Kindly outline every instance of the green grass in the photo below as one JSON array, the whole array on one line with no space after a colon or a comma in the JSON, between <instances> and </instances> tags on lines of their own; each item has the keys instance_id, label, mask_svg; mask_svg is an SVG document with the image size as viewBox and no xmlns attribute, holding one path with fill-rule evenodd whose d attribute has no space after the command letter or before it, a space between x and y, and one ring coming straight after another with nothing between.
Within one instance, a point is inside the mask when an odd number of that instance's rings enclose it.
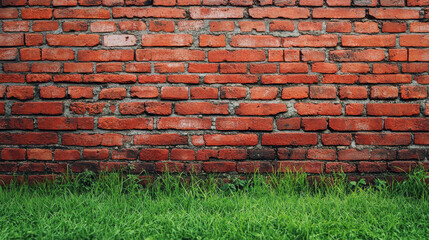
<instances>
[{"instance_id":1,"label":"green grass","mask_svg":"<svg viewBox=\"0 0 429 240\"><path fill-rule=\"evenodd\" d=\"M102 174L98 177L87 173L71 181L64 181L60 184L43 184L35 187L14 185L0 188L0 239L7 239L164 239L429 239L429 188L421 182L427 176L421 171L411 174L409 180L391 185L381 181L372 186L367 186L362 182L348 182L340 175L317 184L309 184L305 174L272 175L269 182L266 177L255 175L249 180L235 180L228 184L220 185L213 176L205 180L166 175L148 187L144 188L134 182L134 177L122 178L117 174Z\"/></svg>"}]
</instances>

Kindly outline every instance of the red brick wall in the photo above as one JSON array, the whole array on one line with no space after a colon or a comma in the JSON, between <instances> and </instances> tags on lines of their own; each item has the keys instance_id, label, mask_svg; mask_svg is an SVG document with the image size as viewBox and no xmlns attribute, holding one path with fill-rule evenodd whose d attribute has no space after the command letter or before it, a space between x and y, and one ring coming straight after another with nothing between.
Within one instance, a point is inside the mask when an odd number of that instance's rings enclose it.
<instances>
[{"instance_id":1,"label":"red brick wall","mask_svg":"<svg viewBox=\"0 0 429 240\"><path fill-rule=\"evenodd\" d=\"M284 170L288 167L302 168L309 173L330 172L341 169L354 175L398 172L397 167L408 169L420 163L427 164L429 139L428 67L429 55L429 0L140 0L2 0L0 44L0 98L0 147L1 153L0 174L4 180L13 174L40 175L64 172L69 166L74 172L134 164L134 171L163 172L166 162L170 171L184 171L248 173L258 167L261 171Z\"/></svg>"}]
</instances>

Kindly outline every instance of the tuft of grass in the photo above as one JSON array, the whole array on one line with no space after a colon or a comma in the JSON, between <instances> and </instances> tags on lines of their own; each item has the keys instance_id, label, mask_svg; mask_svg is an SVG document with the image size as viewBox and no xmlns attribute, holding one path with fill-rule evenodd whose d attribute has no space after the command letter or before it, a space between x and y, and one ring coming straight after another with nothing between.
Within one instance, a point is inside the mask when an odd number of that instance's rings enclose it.
<instances>
[{"instance_id":1,"label":"tuft of grass","mask_svg":"<svg viewBox=\"0 0 429 240\"><path fill-rule=\"evenodd\" d=\"M179 174L164 174L145 187L139 184L140 178L121 172L95 174L88 171L76 176L67 175L57 179L52 183L43 183L33 186L17 184L0 187L0 239L187 239L403 239L429 239L429 192L428 185L424 183L428 176L422 168L408 174L406 181L389 183L383 180L376 180L373 186L361 181L350 182L343 173L311 178L303 173L276 173L269 175L254 174L245 179L233 178L225 184L219 176L211 175L205 177Z\"/></svg>"}]
</instances>

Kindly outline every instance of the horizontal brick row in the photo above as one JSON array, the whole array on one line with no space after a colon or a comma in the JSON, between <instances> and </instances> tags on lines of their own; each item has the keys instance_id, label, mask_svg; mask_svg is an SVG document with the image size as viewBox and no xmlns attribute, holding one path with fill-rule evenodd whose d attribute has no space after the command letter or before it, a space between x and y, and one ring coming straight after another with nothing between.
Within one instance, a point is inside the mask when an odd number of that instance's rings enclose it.
<instances>
[{"instance_id":1,"label":"horizontal brick row","mask_svg":"<svg viewBox=\"0 0 429 240\"><path fill-rule=\"evenodd\" d=\"M149 99L176 100L199 99L245 99L258 100L293 99L354 99L361 100L369 98L372 99L395 99L399 97L402 99L426 99L428 95L428 88L425 86L411 86L403 85L399 87L386 85L368 87L362 86L342 86L338 87L330 85L316 85L279 88L275 87L253 87L249 88L245 87L226 86L222 87L181 87L165 86L159 88L155 86L134 86L129 89L122 87L100 89L96 87L74 86L65 87L53 86L41 86L37 87L25 85L14 85L6 86L4 85L0 87L0 98L15 99L23 101L34 99L38 95L40 99L62 99L66 98L75 99L92 99L97 98L101 100L107 99L112 100L120 100L128 97L132 98ZM184 75L174 75L172 79L183 77L188 79L191 77ZM412 106L409 104L403 106Z\"/></svg>"},{"instance_id":2,"label":"horizontal brick row","mask_svg":"<svg viewBox=\"0 0 429 240\"><path fill-rule=\"evenodd\" d=\"M33 118L23 117L0 118L0 130L34 130L32 129L65 131L68 130L92 130L96 128L114 130L129 130L133 129L140 130L164 129L185 130L211 130L213 127L221 131L259 131L288 130L321 131L328 129L341 132L378 131L386 130L395 131L429 131L429 120L425 118L360 118L356 117L348 118L332 118L314 117L300 118L296 117L290 118L277 118L277 119L258 117L218 117L214 119L207 117L163 117L159 118L143 117L122 118L105 116L97 118L91 117L41 117ZM326 145L350 145L352 138L352 134L328 133L322 134L322 142Z\"/></svg>"},{"instance_id":3,"label":"horizontal brick row","mask_svg":"<svg viewBox=\"0 0 429 240\"><path fill-rule=\"evenodd\" d=\"M149 134L138 134L131 136L123 135L119 133L66 133L60 134L52 132L36 132L24 133L0 133L0 145L50 145L61 144L65 146L122 146L125 144L141 145L156 146L167 146L188 145L190 141L193 146L255 146L259 145L266 146L315 146L319 142L317 133L287 132L265 133L259 135L255 133L247 133L231 134L225 133L194 135L186 135L175 133ZM321 134L321 143L328 146L349 146L353 142L358 145L391 146L407 146L411 144L420 145L429 145L429 134L425 133L377 133L371 132L367 133L359 132L354 134L340 133L331 133ZM148 124L147 120L141 125ZM180 127L187 126L183 123ZM114 123L118 125L122 123L118 122ZM82 129L86 126L82 124Z\"/></svg>"}]
</instances>

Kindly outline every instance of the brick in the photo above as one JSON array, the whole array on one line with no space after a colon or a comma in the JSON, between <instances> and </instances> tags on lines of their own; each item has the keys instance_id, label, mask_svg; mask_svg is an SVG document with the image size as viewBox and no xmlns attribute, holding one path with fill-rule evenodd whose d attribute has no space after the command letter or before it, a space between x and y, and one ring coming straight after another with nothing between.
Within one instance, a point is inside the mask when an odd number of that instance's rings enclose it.
<instances>
[{"instance_id":1,"label":"brick","mask_svg":"<svg viewBox=\"0 0 429 240\"><path fill-rule=\"evenodd\" d=\"M398 88L393 86L373 86L374 87L371 87L370 95L371 93L371 98L376 99L393 99L398 97Z\"/></svg>"},{"instance_id":2,"label":"brick","mask_svg":"<svg viewBox=\"0 0 429 240\"><path fill-rule=\"evenodd\" d=\"M183 21L179 21L177 22L177 26L180 32L181 31L195 31L199 30L204 27L204 22L201 20L185 20Z\"/></svg>"},{"instance_id":3,"label":"brick","mask_svg":"<svg viewBox=\"0 0 429 240\"><path fill-rule=\"evenodd\" d=\"M337 131L378 131L382 130L383 126L383 122L381 118L330 118L329 121L329 127L334 130Z\"/></svg>"},{"instance_id":4,"label":"brick","mask_svg":"<svg viewBox=\"0 0 429 240\"><path fill-rule=\"evenodd\" d=\"M83 21L74 21L72 22L64 22L62 26L63 30L63 31L68 32L73 32L78 31L76 32L83 31L87 31L88 29L88 23L87 23ZM93 23L90 25L95 24L97 23Z\"/></svg>"},{"instance_id":5,"label":"brick","mask_svg":"<svg viewBox=\"0 0 429 240\"><path fill-rule=\"evenodd\" d=\"M400 46L411 47L429 47L429 37L427 34L417 35L419 34L414 34L412 35L401 35L399 38L399 42Z\"/></svg>"},{"instance_id":6,"label":"brick","mask_svg":"<svg viewBox=\"0 0 429 240\"><path fill-rule=\"evenodd\" d=\"M369 154L370 154L369 150L365 149L360 150L356 149L346 149L342 150L339 150L338 153L338 160L343 161L354 161L365 160L369 160Z\"/></svg>"},{"instance_id":7,"label":"brick","mask_svg":"<svg viewBox=\"0 0 429 240\"><path fill-rule=\"evenodd\" d=\"M140 98L155 98L159 96L159 93L157 88L155 87L144 87L134 86L136 87L132 87L130 93L131 97Z\"/></svg>"},{"instance_id":8,"label":"brick","mask_svg":"<svg viewBox=\"0 0 429 240\"><path fill-rule=\"evenodd\" d=\"M29 31L29 22L27 21L10 21L6 22L3 22L3 31L6 32L25 32Z\"/></svg>"},{"instance_id":9,"label":"brick","mask_svg":"<svg viewBox=\"0 0 429 240\"><path fill-rule=\"evenodd\" d=\"M147 28L145 23L140 21L122 21L118 23L120 31L142 31L147 29L145 28Z\"/></svg>"},{"instance_id":10,"label":"brick","mask_svg":"<svg viewBox=\"0 0 429 240\"><path fill-rule=\"evenodd\" d=\"M21 18L24 19L48 19L52 18L52 9L48 8L26 8L21 10Z\"/></svg>"},{"instance_id":11,"label":"brick","mask_svg":"<svg viewBox=\"0 0 429 240\"><path fill-rule=\"evenodd\" d=\"M303 118L301 121L301 126L304 130L305 131L313 131L326 130L327 128L327 120L324 118Z\"/></svg>"},{"instance_id":12,"label":"brick","mask_svg":"<svg viewBox=\"0 0 429 240\"><path fill-rule=\"evenodd\" d=\"M310 86L310 98L313 99L335 99L337 95L337 91L336 87L332 86Z\"/></svg>"},{"instance_id":13,"label":"brick","mask_svg":"<svg viewBox=\"0 0 429 240\"><path fill-rule=\"evenodd\" d=\"M47 34L46 37L47 44L50 46L94 46L98 45L100 40L98 35L90 34L81 34L77 35L67 34L61 34L57 35L51 34Z\"/></svg>"},{"instance_id":14,"label":"brick","mask_svg":"<svg viewBox=\"0 0 429 240\"><path fill-rule=\"evenodd\" d=\"M319 78L315 75L293 74L295 75L263 75L261 78L261 83L264 84L281 84L292 83L296 84L303 83L317 83Z\"/></svg>"},{"instance_id":15,"label":"brick","mask_svg":"<svg viewBox=\"0 0 429 240\"><path fill-rule=\"evenodd\" d=\"M317 160L327 160L329 161L336 160L337 155L336 154L336 150L334 149L310 149L307 151L307 155L308 159Z\"/></svg>"},{"instance_id":16,"label":"brick","mask_svg":"<svg viewBox=\"0 0 429 240\"><path fill-rule=\"evenodd\" d=\"M162 87L161 90L161 97L162 99L173 100L183 100L188 99L189 91L188 87Z\"/></svg>"},{"instance_id":17,"label":"brick","mask_svg":"<svg viewBox=\"0 0 429 240\"><path fill-rule=\"evenodd\" d=\"M125 71L128 72L151 72L151 64L149 63L126 63L125 67Z\"/></svg>"},{"instance_id":18,"label":"brick","mask_svg":"<svg viewBox=\"0 0 429 240\"><path fill-rule=\"evenodd\" d=\"M255 75L244 75L228 74L225 74L221 75L206 75L204 78L204 82L209 84L228 83L238 83L242 84L249 83L256 83L258 79L259 78Z\"/></svg>"},{"instance_id":19,"label":"brick","mask_svg":"<svg viewBox=\"0 0 429 240\"><path fill-rule=\"evenodd\" d=\"M359 78L359 82L362 83L408 83L412 82L411 75L403 74L381 74L379 75L361 75Z\"/></svg>"},{"instance_id":20,"label":"brick","mask_svg":"<svg viewBox=\"0 0 429 240\"><path fill-rule=\"evenodd\" d=\"M373 65L373 73L379 74L394 73L399 73L399 69L397 65L395 64L376 63L375 63Z\"/></svg>"},{"instance_id":21,"label":"brick","mask_svg":"<svg viewBox=\"0 0 429 240\"><path fill-rule=\"evenodd\" d=\"M426 63L403 63L402 66L402 72L407 73L422 73L427 72L429 68L428 67L429 65Z\"/></svg>"},{"instance_id":22,"label":"brick","mask_svg":"<svg viewBox=\"0 0 429 240\"><path fill-rule=\"evenodd\" d=\"M326 25L326 32L330 33L331 32L349 33L351 32L352 27L350 22L327 22Z\"/></svg>"},{"instance_id":23,"label":"brick","mask_svg":"<svg viewBox=\"0 0 429 240\"><path fill-rule=\"evenodd\" d=\"M124 88L110 88L106 89L102 89L100 93L99 99L124 99L126 96L126 89Z\"/></svg>"},{"instance_id":24,"label":"brick","mask_svg":"<svg viewBox=\"0 0 429 240\"><path fill-rule=\"evenodd\" d=\"M308 73L309 69L307 64L305 63L280 63L279 70L280 73Z\"/></svg>"},{"instance_id":25,"label":"brick","mask_svg":"<svg viewBox=\"0 0 429 240\"><path fill-rule=\"evenodd\" d=\"M351 47L394 47L396 43L395 42L396 36L394 35L361 35L357 36L353 35L343 35L341 38L342 46Z\"/></svg>"},{"instance_id":26,"label":"brick","mask_svg":"<svg viewBox=\"0 0 429 240\"><path fill-rule=\"evenodd\" d=\"M204 171L209 173L224 172L232 172L236 171L236 163L234 162L203 162L203 169Z\"/></svg>"},{"instance_id":27,"label":"brick","mask_svg":"<svg viewBox=\"0 0 429 240\"><path fill-rule=\"evenodd\" d=\"M83 152L83 159L88 160L107 160L109 157L109 153L108 149L84 149Z\"/></svg>"},{"instance_id":28,"label":"brick","mask_svg":"<svg viewBox=\"0 0 429 240\"><path fill-rule=\"evenodd\" d=\"M170 115L172 110L172 105L171 103L161 102L147 102L144 104L145 108L145 109L148 114L161 115Z\"/></svg>"},{"instance_id":29,"label":"brick","mask_svg":"<svg viewBox=\"0 0 429 240\"><path fill-rule=\"evenodd\" d=\"M375 149L371 151L371 160L395 160L396 158L396 152L395 150L387 149Z\"/></svg>"},{"instance_id":30,"label":"brick","mask_svg":"<svg viewBox=\"0 0 429 240\"><path fill-rule=\"evenodd\" d=\"M262 35L258 36L252 35L235 35L237 36L233 36L230 45L234 47L246 47L251 48L270 47L280 47L280 38L268 35Z\"/></svg>"},{"instance_id":31,"label":"brick","mask_svg":"<svg viewBox=\"0 0 429 240\"><path fill-rule=\"evenodd\" d=\"M225 45L225 35L217 35L219 36L213 35L200 35L199 37L199 41L200 47L224 47Z\"/></svg>"},{"instance_id":32,"label":"brick","mask_svg":"<svg viewBox=\"0 0 429 240\"><path fill-rule=\"evenodd\" d=\"M355 86L344 86L339 88L339 95L341 99L366 99L368 94L367 95L367 90L365 87Z\"/></svg>"},{"instance_id":33,"label":"brick","mask_svg":"<svg viewBox=\"0 0 429 240\"><path fill-rule=\"evenodd\" d=\"M209 87L192 87L190 90L191 99L217 99L219 90L217 88Z\"/></svg>"},{"instance_id":34,"label":"brick","mask_svg":"<svg viewBox=\"0 0 429 240\"><path fill-rule=\"evenodd\" d=\"M16 118L9 117L5 118L0 118L0 129L4 130L13 129L29 130L33 130L34 129L33 124L33 119L29 118Z\"/></svg>"},{"instance_id":35,"label":"brick","mask_svg":"<svg viewBox=\"0 0 429 240\"><path fill-rule=\"evenodd\" d=\"M0 49L0 60L16 60L17 58L18 50L13 48L2 48L4 49Z\"/></svg>"},{"instance_id":36,"label":"brick","mask_svg":"<svg viewBox=\"0 0 429 240\"><path fill-rule=\"evenodd\" d=\"M166 133L162 134L152 134L134 135L134 145L187 145L188 139L188 137L183 135L175 134L171 133Z\"/></svg>"},{"instance_id":37,"label":"brick","mask_svg":"<svg viewBox=\"0 0 429 240\"><path fill-rule=\"evenodd\" d=\"M230 21L211 21L209 25L210 25L210 31L212 32L227 31L233 31L235 27L235 26L234 22Z\"/></svg>"},{"instance_id":38,"label":"brick","mask_svg":"<svg viewBox=\"0 0 429 240\"><path fill-rule=\"evenodd\" d=\"M278 89L273 87L254 87L250 89L251 93L251 99L254 100L271 100L276 98L278 93Z\"/></svg>"},{"instance_id":39,"label":"brick","mask_svg":"<svg viewBox=\"0 0 429 240\"><path fill-rule=\"evenodd\" d=\"M341 106L340 104L328 103L320 103L316 104L310 103L296 103L295 105L295 109L296 109L299 115L341 115Z\"/></svg>"},{"instance_id":40,"label":"brick","mask_svg":"<svg viewBox=\"0 0 429 240\"><path fill-rule=\"evenodd\" d=\"M58 136L56 133L38 132L31 132L27 133L0 133L0 144L3 145L44 145L57 144L58 142Z\"/></svg>"},{"instance_id":41,"label":"brick","mask_svg":"<svg viewBox=\"0 0 429 240\"><path fill-rule=\"evenodd\" d=\"M205 52L198 50L176 49L137 49L136 52L136 60L139 61L151 61L149 60L156 61L197 61L205 59Z\"/></svg>"},{"instance_id":42,"label":"brick","mask_svg":"<svg viewBox=\"0 0 429 240\"><path fill-rule=\"evenodd\" d=\"M400 88L401 98L404 99L423 99L427 98L428 94L428 90L427 87L423 86L401 86Z\"/></svg>"},{"instance_id":43,"label":"brick","mask_svg":"<svg viewBox=\"0 0 429 240\"><path fill-rule=\"evenodd\" d=\"M185 34L152 34L145 34L147 35L142 35L142 46L173 46L171 47L180 46L190 46L192 43L193 39L191 35Z\"/></svg>"},{"instance_id":44,"label":"brick","mask_svg":"<svg viewBox=\"0 0 429 240\"><path fill-rule=\"evenodd\" d=\"M152 8L125 7L118 7L112 9L112 13L114 18L135 18L133 17L142 18L151 18L149 17L158 18L185 18L186 14L185 10L181 9L175 9L162 7Z\"/></svg>"},{"instance_id":45,"label":"brick","mask_svg":"<svg viewBox=\"0 0 429 240\"><path fill-rule=\"evenodd\" d=\"M322 134L322 141L323 145L332 146L348 146L351 144L352 140L352 136L351 134L343 133L329 133L327 134Z\"/></svg>"},{"instance_id":46,"label":"brick","mask_svg":"<svg viewBox=\"0 0 429 240\"><path fill-rule=\"evenodd\" d=\"M232 135L212 134L205 134L204 136L204 140L207 146L254 146L258 144L258 136L255 134L238 134Z\"/></svg>"},{"instance_id":47,"label":"brick","mask_svg":"<svg viewBox=\"0 0 429 240\"><path fill-rule=\"evenodd\" d=\"M366 50L334 50L329 52L329 57L332 61L341 62L360 62L371 61L369 62L377 61L381 61L385 59L385 54L383 50L377 49L368 49Z\"/></svg>"},{"instance_id":48,"label":"brick","mask_svg":"<svg viewBox=\"0 0 429 240\"><path fill-rule=\"evenodd\" d=\"M229 114L228 108L228 104L222 103L217 104L206 102L182 102L184 103L179 103L175 104L175 112L180 115L189 115L208 114L212 114L225 115Z\"/></svg>"},{"instance_id":49,"label":"brick","mask_svg":"<svg viewBox=\"0 0 429 240\"><path fill-rule=\"evenodd\" d=\"M332 63L318 62L312 64L312 70L313 72L324 73L336 73L338 70L338 66Z\"/></svg>"},{"instance_id":50,"label":"brick","mask_svg":"<svg viewBox=\"0 0 429 240\"><path fill-rule=\"evenodd\" d=\"M299 118L278 118L276 121L277 129L280 130L299 130L301 127L301 119Z\"/></svg>"},{"instance_id":51,"label":"brick","mask_svg":"<svg viewBox=\"0 0 429 240\"><path fill-rule=\"evenodd\" d=\"M424 118L386 118L385 121L385 128L386 130L397 131L429 131L429 120L428 120Z\"/></svg>"},{"instance_id":52,"label":"brick","mask_svg":"<svg viewBox=\"0 0 429 240\"><path fill-rule=\"evenodd\" d=\"M250 73L276 73L277 71L277 65L273 64L267 64L261 63L263 64L250 64Z\"/></svg>"},{"instance_id":53,"label":"brick","mask_svg":"<svg viewBox=\"0 0 429 240\"><path fill-rule=\"evenodd\" d=\"M141 161L162 160L168 160L169 156L169 150L167 149L158 149L150 148L148 149L141 149L140 151L139 158Z\"/></svg>"},{"instance_id":54,"label":"brick","mask_svg":"<svg viewBox=\"0 0 429 240\"><path fill-rule=\"evenodd\" d=\"M237 8L207 8L195 7L191 7L189 10L191 20L192 19L215 19L234 18L243 18L243 9Z\"/></svg>"},{"instance_id":55,"label":"brick","mask_svg":"<svg viewBox=\"0 0 429 240\"><path fill-rule=\"evenodd\" d=\"M241 99L246 97L247 93L247 89L242 87L221 87L220 90L220 98L223 99Z\"/></svg>"},{"instance_id":56,"label":"brick","mask_svg":"<svg viewBox=\"0 0 429 240\"><path fill-rule=\"evenodd\" d=\"M249 9L249 15L250 17L259 19L262 18L287 18L291 19L308 18L310 14L308 9L304 8L294 8L296 7L286 8L268 7L262 8L257 7Z\"/></svg>"},{"instance_id":57,"label":"brick","mask_svg":"<svg viewBox=\"0 0 429 240\"><path fill-rule=\"evenodd\" d=\"M100 117L98 120L98 128L102 129L117 130L121 130L142 129L146 129L150 130L153 129L153 119L147 118L127 118L105 117Z\"/></svg>"},{"instance_id":58,"label":"brick","mask_svg":"<svg viewBox=\"0 0 429 240\"><path fill-rule=\"evenodd\" d=\"M78 61L130 61L134 60L134 51L132 50L78 50Z\"/></svg>"},{"instance_id":59,"label":"brick","mask_svg":"<svg viewBox=\"0 0 429 240\"><path fill-rule=\"evenodd\" d=\"M214 51L209 51L208 56L209 63L210 62L227 62L246 61L264 61L265 59L265 52L261 50L237 50L233 51L223 50L212 50Z\"/></svg>"},{"instance_id":60,"label":"brick","mask_svg":"<svg viewBox=\"0 0 429 240\"><path fill-rule=\"evenodd\" d=\"M21 100L26 100L33 99L34 95L34 87L32 86L8 86L7 89L7 98L13 98Z\"/></svg>"},{"instance_id":61,"label":"brick","mask_svg":"<svg viewBox=\"0 0 429 240\"><path fill-rule=\"evenodd\" d=\"M93 71L93 63L64 63L63 70L66 73L74 72L75 73L92 73Z\"/></svg>"},{"instance_id":62,"label":"brick","mask_svg":"<svg viewBox=\"0 0 429 240\"><path fill-rule=\"evenodd\" d=\"M122 71L122 63L97 63L96 66L96 72L117 72Z\"/></svg>"},{"instance_id":63,"label":"brick","mask_svg":"<svg viewBox=\"0 0 429 240\"><path fill-rule=\"evenodd\" d=\"M287 109L285 104L277 103L240 103L238 108L234 111L238 115L257 115L261 116L268 115L275 115L283 112L287 112Z\"/></svg>"},{"instance_id":64,"label":"brick","mask_svg":"<svg viewBox=\"0 0 429 240\"><path fill-rule=\"evenodd\" d=\"M54 12L54 18L61 19L71 19L69 18L76 19L106 19L110 18L110 11L106 9L96 9L98 8L92 9L71 9L65 8L67 9L55 9Z\"/></svg>"},{"instance_id":65,"label":"brick","mask_svg":"<svg viewBox=\"0 0 429 240\"><path fill-rule=\"evenodd\" d=\"M409 49L409 61L429 61L429 54L428 56L429 50L425 49Z\"/></svg>"},{"instance_id":66,"label":"brick","mask_svg":"<svg viewBox=\"0 0 429 240\"><path fill-rule=\"evenodd\" d=\"M63 104L60 102L27 102L23 103L14 103L12 107L12 114L15 115L36 115L40 114L45 115L59 115L63 113Z\"/></svg>"},{"instance_id":67,"label":"brick","mask_svg":"<svg viewBox=\"0 0 429 240\"><path fill-rule=\"evenodd\" d=\"M119 35L111 35L103 36L103 42L104 46L113 47L133 46L136 45L137 41L137 38L133 35L126 34L123 34Z\"/></svg>"},{"instance_id":68,"label":"brick","mask_svg":"<svg viewBox=\"0 0 429 240\"><path fill-rule=\"evenodd\" d=\"M250 130L255 131L272 131L273 129L273 121L270 119L265 118L247 117L230 117L226 118L222 117L218 117L217 119L216 117L216 129L219 130L224 131L222 130L229 131L237 131L235 130L244 131Z\"/></svg>"},{"instance_id":69,"label":"brick","mask_svg":"<svg viewBox=\"0 0 429 240\"><path fill-rule=\"evenodd\" d=\"M44 40L43 40L44 38L42 34L25 34L25 42L26 46L38 46L43 45Z\"/></svg>"},{"instance_id":70,"label":"brick","mask_svg":"<svg viewBox=\"0 0 429 240\"><path fill-rule=\"evenodd\" d=\"M377 19L418 19L419 17L419 12L418 10L406 9L385 9L378 8L374 9L369 9L369 15Z\"/></svg>"},{"instance_id":71,"label":"brick","mask_svg":"<svg viewBox=\"0 0 429 240\"><path fill-rule=\"evenodd\" d=\"M62 48L60 49L42 49L42 60L64 61L70 60L74 60L75 56L74 52L72 49Z\"/></svg>"},{"instance_id":72,"label":"brick","mask_svg":"<svg viewBox=\"0 0 429 240\"><path fill-rule=\"evenodd\" d=\"M295 25L293 21L271 21L269 27L269 28L271 32L276 31L294 31L295 27Z\"/></svg>"},{"instance_id":73,"label":"brick","mask_svg":"<svg viewBox=\"0 0 429 240\"><path fill-rule=\"evenodd\" d=\"M363 115L364 105L359 103L351 103L346 105L346 115L351 115L356 116Z\"/></svg>"},{"instance_id":74,"label":"brick","mask_svg":"<svg viewBox=\"0 0 429 240\"><path fill-rule=\"evenodd\" d=\"M17 9L9 8L2 8L4 9L0 9L0 19L11 19L18 18L18 11Z\"/></svg>"},{"instance_id":75,"label":"brick","mask_svg":"<svg viewBox=\"0 0 429 240\"><path fill-rule=\"evenodd\" d=\"M243 32L251 32L254 30L258 32L264 32L265 30L265 24L264 22L248 21L242 21L238 22L240 29Z\"/></svg>"},{"instance_id":76,"label":"brick","mask_svg":"<svg viewBox=\"0 0 429 240\"><path fill-rule=\"evenodd\" d=\"M382 32L386 32L395 33L405 32L407 29L407 24L405 23L386 22L385 23L384 21L382 28Z\"/></svg>"},{"instance_id":77,"label":"brick","mask_svg":"<svg viewBox=\"0 0 429 240\"><path fill-rule=\"evenodd\" d=\"M1 151L1 159L4 160L14 161L19 160L25 160L26 152L26 150L25 149L11 148L3 148Z\"/></svg>"},{"instance_id":78,"label":"brick","mask_svg":"<svg viewBox=\"0 0 429 240\"><path fill-rule=\"evenodd\" d=\"M429 32L429 23L425 22L414 22L410 23L410 32Z\"/></svg>"},{"instance_id":79,"label":"brick","mask_svg":"<svg viewBox=\"0 0 429 240\"><path fill-rule=\"evenodd\" d=\"M120 103L119 108L119 112L124 115L137 115L141 114L145 112L145 103L141 102L123 102L125 103Z\"/></svg>"},{"instance_id":80,"label":"brick","mask_svg":"<svg viewBox=\"0 0 429 240\"><path fill-rule=\"evenodd\" d=\"M429 134L425 133L415 133L414 136L414 141L416 145L429 145Z\"/></svg>"},{"instance_id":81,"label":"brick","mask_svg":"<svg viewBox=\"0 0 429 240\"><path fill-rule=\"evenodd\" d=\"M24 34L20 33L11 33L9 34L0 34L0 46L20 46L24 45Z\"/></svg>"},{"instance_id":82,"label":"brick","mask_svg":"<svg viewBox=\"0 0 429 240\"><path fill-rule=\"evenodd\" d=\"M336 35L327 34L329 35L322 35L318 36L310 35L302 35L298 37L287 37L282 39L282 43L283 47L333 47L337 46L338 38Z\"/></svg>"},{"instance_id":83,"label":"brick","mask_svg":"<svg viewBox=\"0 0 429 240\"><path fill-rule=\"evenodd\" d=\"M368 115L377 116L407 116L418 115L420 112L420 105L418 104L390 103L368 103L367 106L367 113Z\"/></svg>"},{"instance_id":84,"label":"brick","mask_svg":"<svg viewBox=\"0 0 429 240\"><path fill-rule=\"evenodd\" d=\"M123 144L123 136L119 134L112 133L100 134L92 134L84 133L78 134L68 133L64 133L62 137L62 144L64 145L75 146L122 146Z\"/></svg>"},{"instance_id":85,"label":"brick","mask_svg":"<svg viewBox=\"0 0 429 240\"><path fill-rule=\"evenodd\" d=\"M313 14L312 13L313 18L320 18L339 19L360 18L364 18L365 16L365 9L361 8L354 8L356 9L350 8L318 8L314 9Z\"/></svg>"},{"instance_id":86,"label":"brick","mask_svg":"<svg viewBox=\"0 0 429 240\"><path fill-rule=\"evenodd\" d=\"M247 150L245 149L220 149L219 152L219 159L228 160L245 160L247 157Z\"/></svg>"},{"instance_id":87,"label":"brick","mask_svg":"<svg viewBox=\"0 0 429 240\"><path fill-rule=\"evenodd\" d=\"M167 129L188 130L210 129L211 125L211 119L209 118L202 118L180 117L162 117L157 120L157 128L160 129Z\"/></svg>"},{"instance_id":88,"label":"brick","mask_svg":"<svg viewBox=\"0 0 429 240\"><path fill-rule=\"evenodd\" d=\"M29 63L5 63L4 62L3 67L4 72L26 72L30 71L30 67Z\"/></svg>"},{"instance_id":89,"label":"brick","mask_svg":"<svg viewBox=\"0 0 429 240\"><path fill-rule=\"evenodd\" d=\"M375 162L367 162L363 161L358 163L358 170L359 172L370 173L374 173L385 172L387 169L387 163Z\"/></svg>"},{"instance_id":90,"label":"brick","mask_svg":"<svg viewBox=\"0 0 429 240\"><path fill-rule=\"evenodd\" d=\"M262 135L262 140L261 144L263 145L278 146L283 146L290 145L294 146L309 145L316 145L317 143L317 134L315 133L268 133Z\"/></svg>"},{"instance_id":91,"label":"brick","mask_svg":"<svg viewBox=\"0 0 429 240\"><path fill-rule=\"evenodd\" d=\"M253 161L251 162L241 162L237 163L237 172L242 173L268 173L266 172L270 173L274 171L274 168L271 163L267 162L257 161Z\"/></svg>"},{"instance_id":92,"label":"brick","mask_svg":"<svg viewBox=\"0 0 429 240\"><path fill-rule=\"evenodd\" d=\"M45 99L56 99L65 98L66 94L66 89L65 87L47 86L45 87L40 87L40 90L39 94L40 98Z\"/></svg>"},{"instance_id":93,"label":"brick","mask_svg":"<svg viewBox=\"0 0 429 240\"><path fill-rule=\"evenodd\" d=\"M405 133L357 133L355 136L356 144L361 145L375 145L392 146L409 145L411 142L411 134Z\"/></svg>"}]
</instances>

